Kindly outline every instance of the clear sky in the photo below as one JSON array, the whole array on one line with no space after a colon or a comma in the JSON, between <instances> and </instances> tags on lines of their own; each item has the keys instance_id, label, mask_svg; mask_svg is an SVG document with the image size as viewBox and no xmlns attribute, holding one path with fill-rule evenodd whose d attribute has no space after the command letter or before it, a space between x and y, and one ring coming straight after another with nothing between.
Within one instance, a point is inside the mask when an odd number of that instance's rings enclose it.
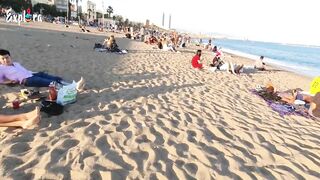
<instances>
[{"instance_id":1,"label":"clear sky","mask_svg":"<svg viewBox=\"0 0 320 180\"><path fill-rule=\"evenodd\" d=\"M313 45L320 45L320 0L224 0L132 0L94 0L98 3L104 2L105 6L112 6L114 10L114 14L122 15L130 20L144 22L147 18L153 23L157 25L161 25L163 11L166 15L165 24L168 28L168 15L172 14L172 28L188 30L197 33L211 32L224 34L246 39L276 42L300 44Z\"/></svg>"}]
</instances>

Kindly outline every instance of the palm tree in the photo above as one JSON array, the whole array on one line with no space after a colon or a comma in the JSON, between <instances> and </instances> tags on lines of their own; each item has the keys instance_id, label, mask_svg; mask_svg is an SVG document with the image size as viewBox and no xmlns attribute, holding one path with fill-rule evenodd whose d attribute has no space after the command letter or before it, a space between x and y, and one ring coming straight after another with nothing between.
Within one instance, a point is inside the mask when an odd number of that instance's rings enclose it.
<instances>
[{"instance_id":1,"label":"palm tree","mask_svg":"<svg viewBox=\"0 0 320 180\"><path fill-rule=\"evenodd\" d=\"M127 19L129 18L125 19L124 24L124 26L128 26L129 24L129 19Z\"/></svg>"},{"instance_id":2,"label":"palm tree","mask_svg":"<svg viewBox=\"0 0 320 180\"><path fill-rule=\"evenodd\" d=\"M109 19L110 18L112 13L113 13L113 8L110 6L108 6L107 11Z\"/></svg>"}]
</instances>

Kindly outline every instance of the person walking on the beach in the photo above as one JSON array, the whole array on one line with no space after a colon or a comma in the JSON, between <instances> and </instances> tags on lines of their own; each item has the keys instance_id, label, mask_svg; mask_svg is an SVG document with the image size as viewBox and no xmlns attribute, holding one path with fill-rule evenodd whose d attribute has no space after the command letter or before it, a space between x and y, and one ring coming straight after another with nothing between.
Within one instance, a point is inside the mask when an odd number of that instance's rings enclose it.
<instances>
[{"instance_id":1,"label":"person walking on the beach","mask_svg":"<svg viewBox=\"0 0 320 180\"><path fill-rule=\"evenodd\" d=\"M28 87L49 87L49 85L53 82L64 85L69 83L64 82L62 78L57 76L54 76L41 72L34 73L26 69L18 63L12 61L11 56L9 51L2 49L0 49L0 83L3 84L16 84L18 83ZM84 87L85 83L84 79L81 76L81 78L77 83L77 90L81 91Z\"/></svg>"},{"instance_id":2,"label":"person walking on the beach","mask_svg":"<svg viewBox=\"0 0 320 180\"><path fill-rule=\"evenodd\" d=\"M192 59L192 65L194 68L201 69L203 68L203 64L200 63L201 51L202 50L197 50L196 54Z\"/></svg>"},{"instance_id":3,"label":"person walking on the beach","mask_svg":"<svg viewBox=\"0 0 320 180\"><path fill-rule=\"evenodd\" d=\"M33 111L26 113L14 115L0 115L0 127L20 127L24 129L31 129L35 127L39 123L40 119L40 112L39 107L36 107Z\"/></svg>"}]
</instances>

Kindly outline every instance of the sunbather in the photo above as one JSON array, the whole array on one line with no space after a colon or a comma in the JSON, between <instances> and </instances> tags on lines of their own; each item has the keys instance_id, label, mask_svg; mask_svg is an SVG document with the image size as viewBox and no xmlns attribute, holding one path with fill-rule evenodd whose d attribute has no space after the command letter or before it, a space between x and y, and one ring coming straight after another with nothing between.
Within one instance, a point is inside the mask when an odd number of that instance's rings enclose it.
<instances>
[{"instance_id":1,"label":"sunbather","mask_svg":"<svg viewBox=\"0 0 320 180\"><path fill-rule=\"evenodd\" d=\"M320 117L320 92L316 94L313 96L309 94L305 93L303 93L302 89L297 89L289 90L281 92L277 92L274 87L270 84L265 88L263 90L267 93L276 95L281 98L281 102L282 101L289 104L295 104L296 100L303 101L310 104L310 107L308 113L311 115L318 117Z\"/></svg>"},{"instance_id":2,"label":"sunbather","mask_svg":"<svg viewBox=\"0 0 320 180\"><path fill-rule=\"evenodd\" d=\"M63 85L67 84L69 83L64 82L62 78L57 76L54 76L41 72L34 73L26 69L18 63L12 61L11 56L9 51L2 49L0 49L0 83L3 84L13 84L18 83L28 87L49 87L49 85L53 82ZM77 89L80 91L84 88L85 82L83 78L81 76L81 78L77 83Z\"/></svg>"},{"instance_id":3,"label":"sunbather","mask_svg":"<svg viewBox=\"0 0 320 180\"><path fill-rule=\"evenodd\" d=\"M40 119L40 111L38 107L36 107L33 111L26 113L14 115L0 115L0 127L20 127L24 129L31 129L35 127L39 123Z\"/></svg>"}]
</instances>

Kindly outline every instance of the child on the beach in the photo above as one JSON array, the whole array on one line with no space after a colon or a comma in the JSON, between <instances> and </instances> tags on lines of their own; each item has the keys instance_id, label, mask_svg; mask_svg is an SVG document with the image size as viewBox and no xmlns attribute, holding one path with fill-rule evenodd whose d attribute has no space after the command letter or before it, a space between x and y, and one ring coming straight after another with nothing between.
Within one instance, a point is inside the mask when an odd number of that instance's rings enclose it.
<instances>
[{"instance_id":1,"label":"child on the beach","mask_svg":"<svg viewBox=\"0 0 320 180\"><path fill-rule=\"evenodd\" d=\"M69 84L65 82L64 82L62 78L57 76L54 76L41 72L34 73L26 69L18 63L12 61L11 56L9 51L2 49L0 49L0 83L3 84L16 84L18 83L28 87L49 87L50 83L54 82L62 85ZM81 76L81 78L77 83L77 90L81 91L84 87L85 83L84 79Z\"/></svg>"}]
</instances>

